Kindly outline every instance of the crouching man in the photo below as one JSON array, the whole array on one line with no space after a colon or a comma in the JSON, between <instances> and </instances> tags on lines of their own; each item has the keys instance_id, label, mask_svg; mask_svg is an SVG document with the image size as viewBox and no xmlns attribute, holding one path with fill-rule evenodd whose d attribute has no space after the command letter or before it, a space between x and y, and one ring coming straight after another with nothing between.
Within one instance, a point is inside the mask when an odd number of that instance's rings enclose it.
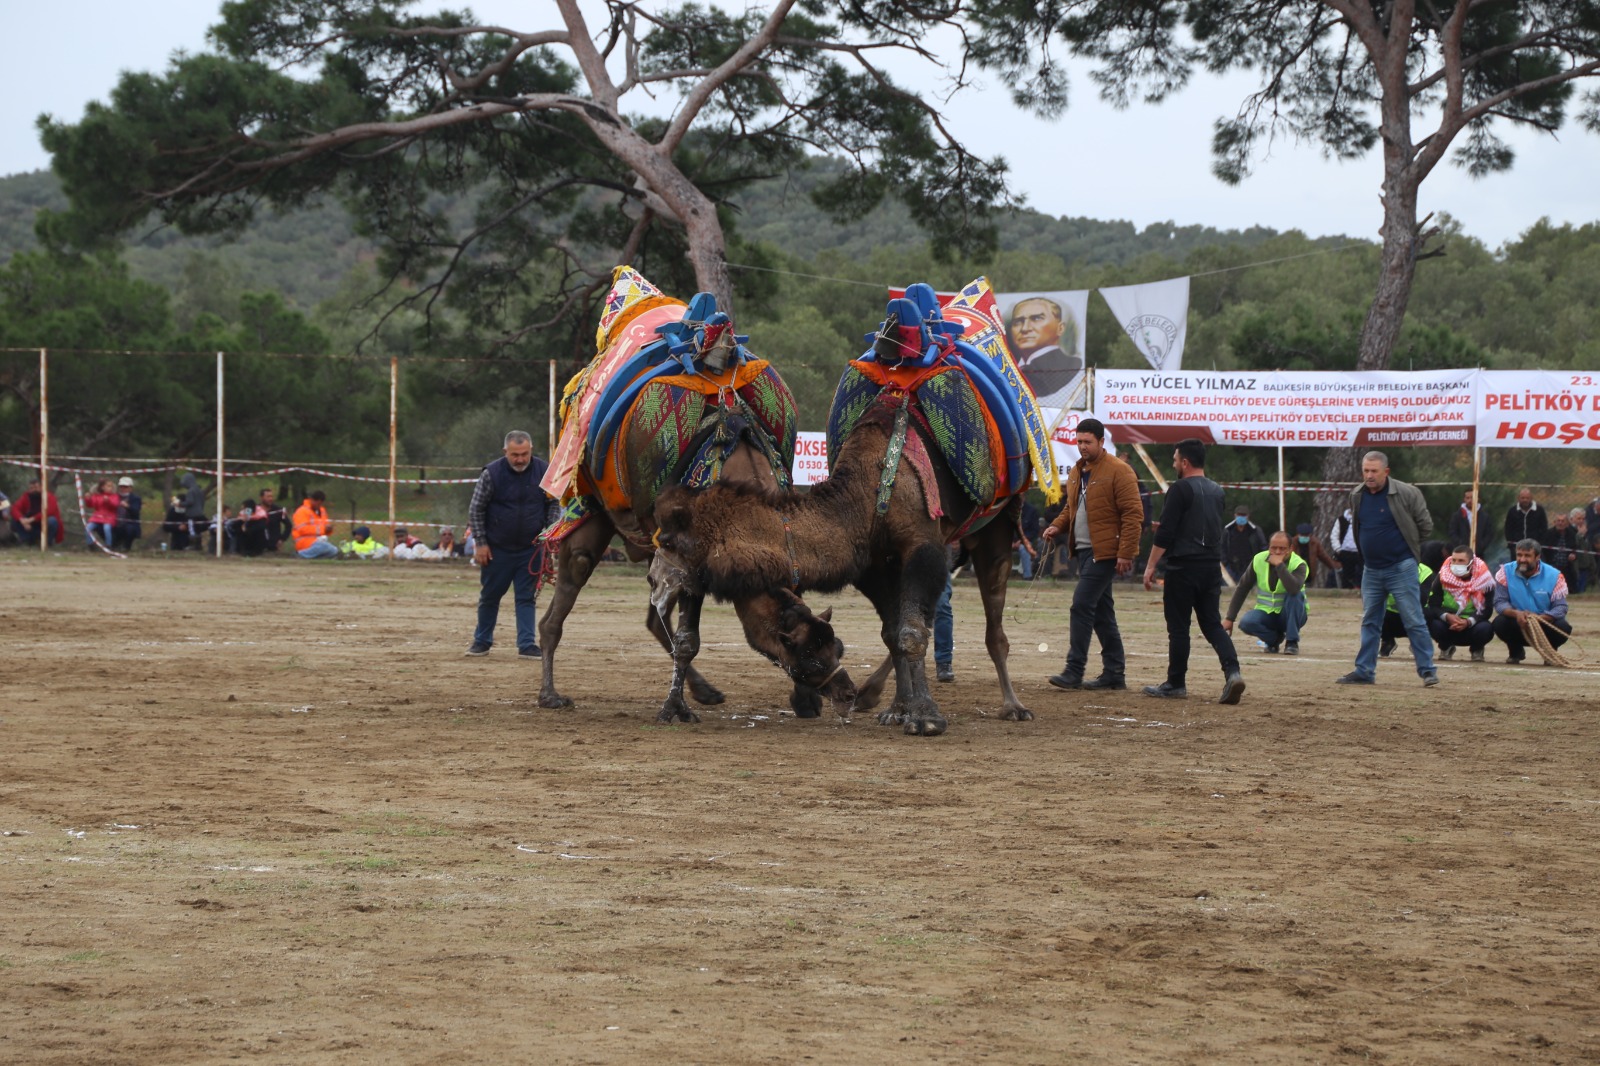
<instances>
[{"instance_id":1,"label":"crouching man","mask_svg":"<svg viewBox=\"0 0 1600 1066\"><path fill-rule=\"evenodd\" d=\"M1232 595L1224 627L1230 633L1247 595L1253 588L1256 593L1255 606L1238 621L1242 631L1263 641L1269 654L1278 653L1281 645L1288 655L1298 655L1301 631L1308 621L1308 604L1304 589L1309 573L1309 563L1291 550L1288 536L1281 531L1273 534L1267 550L1256 554Z\"/></svg>"},{"instance_id":2,"label":"crouching man","mask_svg":"<svg viewBox=\"0 0 1600 1066\"><path fill-rule=\"evenodd\" d=\"M1459 545L1441 570L1423 586L1424 611L1430 631L1441 650L1440 658L1452 659L1458 647L1469 647L1472 662L1484 662L1486 648L1494 634L1488 618L1488 597L1496 582L1486 563L1473 555L1467 546Z\"/></svg>"},{"instance_id":3,"label":"crouching man","mask_svg":"<svg viewBox=\"0 0 1600 1066\"><path fill-rule=\"evenodd\" d=\"M1509 663L1521 663L1525 657L1529 631L1534 625L1543 628L1552 648L1558 648L1567 641L1573 626L1567 621L1568 589L1566 581L1560 570L1541 560L1542 545L1532 537L1515 542L1516 562L1504 564L1495 574L1495 606L1497 613L1492 625L1494 635L1507 645Z\"/></svg>"}]
</instances>

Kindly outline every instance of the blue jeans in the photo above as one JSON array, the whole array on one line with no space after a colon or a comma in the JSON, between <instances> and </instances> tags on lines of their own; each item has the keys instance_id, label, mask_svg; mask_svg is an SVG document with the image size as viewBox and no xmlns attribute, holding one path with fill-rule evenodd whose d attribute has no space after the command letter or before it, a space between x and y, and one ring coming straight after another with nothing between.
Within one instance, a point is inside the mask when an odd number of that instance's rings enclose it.
<instances>
[{"instance_id":1,"label":"blue jeans","mask_svg":"<svg viewBox=\"0 0 1600 1066\"><path fill-rule=\"evenodd\" d=\"M952 583L947 575L946 584L936 606L933 634L934 640L934 658L937 666L949 666L953 664L953 614L951 606Z\"/></svg>"},{"instance_id":2,"label":"blue jeans","mask_svg":"<svg viewBox=\"0 0 1600 1066\"><path fill-rule=\"evenodd\" d=\"M1306 624L1308 617L1308 607L1304 591L1286 597L1281 612L1271 614L1254 608L1240 617L1238 625L1241 631L1260 639L1270 646L1275 646L1284 641L1298 644L1300 637L1300 629Z\"/></svg>"},{"instance_id":3,"label":"blue jeans","mask_svg":"<svg viewBox=\"0 0 1600 1066\"><path fill-rule=\"evenodd\" d=\"M1070 611L1069 650L1064 672L1069 676L1082 677L1086 666L1091 635L1099 636L1101 647L1103 673L1113 678L1124 678L1126 666L1124 648L1115 616L1112 583L1116 575L1116 559L1094 560L1082 555L1083 560Z\"/></svg>"},{"instance_id":4,"label":"blue jeans","mask_svg":"<svg viewBox=\"0 0 1600 1066\"><path fill-rule=\"evenodd\" d=\"M1022 580L1027 581L1032 580L1034 569L1034 558L1025 545L1019 549L1018 567Z\"/></svg>"},{"instance_id":5,"label":"blue jeans","mask_svg":"<svg viewBox=\"0 0 1600 1066\"><path fill-rule=\"evenodd\" d=\"M318 539L305 549L297 551L299 557L307 559L316 559L338 557L340 553L338 547L326 539Z\"/></svg>"},{"instance_id":6,"label":"blue jeans","mask_svg":"<svg viewBox=\"0 0 1600 1066\"><path fill-rule=\"evenodd\" d=\"M95 541L108 548L112 545L113 524L90 522L86 526L89 536L88 543L91 547Z\"/></svg>"},{"instance_id":7,"label":"blue jeans","mask_svg":"<svg viewBox=\"0 0 1600 1066\"><path fill-rule=\"evenodd\" d=\"M1435 672L1434 647L1423 613L1415 559L1409 557L1396 564L1386 567L1363 566L1361 582L1363 608L1360 645L1355 662L1355 674L1371 681L1375 676L1387 598L1392 595L1411 647L1418 675L1425 676Z\"/></svg>"},{"instance_id":8,"label":"blue jeans","mask_svg":"<svg viewBox=\"0 0 1600 1066\"><path fill-rule=\"evenodd\" d=\"M480 597L474 642L492 647L501 601L507 590L514 585L514 613L519 651L537 647L536 618L536 563L542 563L542 551L531 546L518 551L494 549L488 563L480 568Z\"/></svg>"},{"instance_id":9,"label":"blue jeans","mask_svg":"<svg viewBox=\"0 0 1600 1066\"><path fill-rule=\"evenodd\" d=\"M20 522L13 520L12 527L20 543L31 545L39 545L40 532L37 523L32 530L23 527ZM54 544L60 527L59 520L54 517L47 517L46 527L47 544Z\"/></svg>"}]
</instances>

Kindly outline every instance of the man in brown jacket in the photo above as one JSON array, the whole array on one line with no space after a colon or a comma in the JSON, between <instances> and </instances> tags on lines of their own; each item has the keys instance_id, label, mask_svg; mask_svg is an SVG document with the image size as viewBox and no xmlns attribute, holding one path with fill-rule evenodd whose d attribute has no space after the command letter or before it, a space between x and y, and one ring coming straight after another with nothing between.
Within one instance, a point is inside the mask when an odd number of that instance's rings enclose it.
<instances>
[{"instance_id":1,"label":"man in brown jacket","mask_svg":"<svg viewBox=\"0 0 1600 1066\"><path fill-rule=\"evenodd\" d=\"M1085 554L1070 611L1069 650L1063 672L1049 678L1049 684L1062 689L1124 689L1126 658L1114 611L1112 583L1115 576L1131 574L1139 548L1143 513L1136 475L1128 464L1105 451L1103 423L1088 417L1077 424L1077 441L1082 457L1068 475L1061 511L1042 535L1050 541L1063 536L1070 558ZM1099 637L1102 659L1102 674L1090 680L1084 680L1091 633Z\"/></svg>"}]
</instances>

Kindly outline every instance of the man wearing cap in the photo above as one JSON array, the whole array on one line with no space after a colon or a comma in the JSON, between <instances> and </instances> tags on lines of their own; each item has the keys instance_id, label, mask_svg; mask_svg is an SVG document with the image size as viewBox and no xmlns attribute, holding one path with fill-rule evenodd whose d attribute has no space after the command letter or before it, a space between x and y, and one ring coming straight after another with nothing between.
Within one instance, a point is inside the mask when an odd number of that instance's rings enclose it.
<instances>
[{"instance_id":1,"label":"man wearing cap","mask_svg":"<svg viewBox=\"0 0 1600 1066\"><path fill-rule=\"evenodd\" d=\"M311 493L294 514L292 530L296 552L301 558L310 559L335 558L340 554L339 548L331 541L332 524L325 507L325 492L318 490Z\"/></svg>"},{"instance_id":2,"label":"man wearing cap","mask_svg":"<svg viewBox=\"0 0 1600 1066\"><path fill-rule=\"evenodd\" d=\"M387 558L390 553L388 548L372 538L370 528L366 526L357 526L352 532L352 540L343 546L343 551L359 559L375 560Z\"/></svg>"},{"instance_id":3,"label":"man wearing cap","mask_svg":"<svg viewBox=\"0 0 1600 1066\"><path fill-rule=\"evenodd\" d=\"M530 434L513 430L504 437L504 456L484 466L469 506L469 524L476 543L473 559L480 569L480 595L477 626L467 656L483 656L492 648L500 603L508 589L514 587L514 611L519 656L538 659L543 654L537 644L536 621L537 572L543 556L536 539L546 526L559 515L559 507L540 486L548 464L534 454Z\"/></svg>"},{"instance_id":4,"label":"man wearing cap","mask_svg":"<svg viewBox=\"0 0 1600 1066\"><path fill-rule=\"evenodd\" d=\"M142 498L133 491L134 480L127 475L118 479L117 488L118 502L116 518L112 533L112 549L124 553L132 550L133 543L142 536Z\"/></svg>"},{"instance_id":5,"label":"man wearing cap","mask_svg":"<svg viewBox=\"0 0 1600 1066\"><path fill-rule=\"evenodd\" d=\"M1237 583L1251 567L1256 556L1267 549L1267 539L1264 533L1249 517L1249 508L1243 504L1235 508L1233 521L1223 530L1223 561L1233 581Z\"/></svg>"}]
</instances>

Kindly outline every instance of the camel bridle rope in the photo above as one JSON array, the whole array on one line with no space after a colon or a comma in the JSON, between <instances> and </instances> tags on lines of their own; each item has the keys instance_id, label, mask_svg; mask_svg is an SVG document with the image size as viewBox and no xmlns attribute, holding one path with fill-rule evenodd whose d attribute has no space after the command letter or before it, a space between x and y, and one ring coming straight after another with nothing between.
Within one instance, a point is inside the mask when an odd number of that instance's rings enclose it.
<instances>
[{"instance_id":1,"label":"camel bridle rope","mask_svg":"<svg viewBox=\"0 0 1600 1066\"><path fill-rule=\"evenodd\" d=\"M1547 665L1571 668L1579 666L1587 657L1584 653L1569 636L1568 646L1574 648L1575 656L1565 655L1551 644L1546 630L1558 632L1550 621L1538 614L1525 614L1520 626L1525 641L1539 653Z\"/></svg>"}]
</instances>

